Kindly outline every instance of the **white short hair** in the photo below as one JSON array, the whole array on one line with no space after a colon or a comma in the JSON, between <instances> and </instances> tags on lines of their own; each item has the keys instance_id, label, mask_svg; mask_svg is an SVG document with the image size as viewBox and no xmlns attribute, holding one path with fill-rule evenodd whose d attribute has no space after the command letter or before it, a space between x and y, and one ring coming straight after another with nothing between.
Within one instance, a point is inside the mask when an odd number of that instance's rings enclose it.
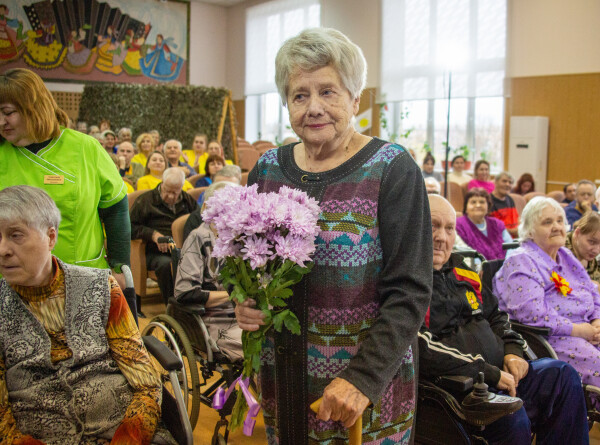
<instances>
[{"instance_id":1,"label":"white short hair","mask_svg":"<svg viewBox=\"0 0 600 445\"><path fill-rule=\"evenodd\" d=\"M164 144L165 148L169 142L176 142L178 146L180 151L182 151L182 143L179 141L175 139L168 139Z\"/></svg>"},{"instance_id":2,"label":"white short hair","mask_svg":"<svg viewBox=\"0 0 600 445\"><path fill-rule=\"evenodd\" d=\"M22 222L29 227L37 230L44 235L46 235L48 228L58 229L61 219L61 214L52 198L42 189L26 185L18 185L6 188L0 191L0 221L11 222Z\"/></svg>"},{"instance_id":3,"label":"white short hair","mask_svg":"<svg viewBox=\"0 0 600 445\"><path fill-rule=\"evenodd\" d=\"M435 192L439 194L441 191L441 185L439 181L438 181L433 177L428 177L424 179L425 186L429 186L433 187ZM428 193L432 193L430 192L428 191Z\"/></svg>"},{"instance_id":4,"label":"white short hair","mask_svg":"<svg viewBox=\"0 0 600 445\"><path fill-rule=\"evenodd\" d=\"M328 66L332 67L340 76L343 85L350 93L353 99L359 98L366 82L367 65L362 50L340 31L330 28L311 28L303 31L296 36L286 40L277 53L275 64L276 71L275 78L276 84L283 104L287 106L287 98L290 77L296 69L311 71Z\"/></svg>"},{"instance_id":5,"label":"white short hair","mask_svg":"<svg viewBox=\"0 0 600 445\"><path fill-rule=\"evenodd\" d=\"M551 206L558 214L562 215L566 222L566 217L564 209L557 201L552 198L541 196L537 196L530 200L524 208L521 217L521 221L518 228L518 232L521 242L532 239L535 231L535 226L540 220L542 212L547 206Z\"/></svg>"},{"instance_id":6,"label":"white short hair","mask_svg":"<svg viewBox=\"0 0 600 445\"><path fill-rule=\"evenodd\" d=\"M173 184L177 184L183 187L185 180L185 175L181 168L177 167L168 168L163 172L162 181L164 183L168 182Z\"/></svg>"}]
</instances>

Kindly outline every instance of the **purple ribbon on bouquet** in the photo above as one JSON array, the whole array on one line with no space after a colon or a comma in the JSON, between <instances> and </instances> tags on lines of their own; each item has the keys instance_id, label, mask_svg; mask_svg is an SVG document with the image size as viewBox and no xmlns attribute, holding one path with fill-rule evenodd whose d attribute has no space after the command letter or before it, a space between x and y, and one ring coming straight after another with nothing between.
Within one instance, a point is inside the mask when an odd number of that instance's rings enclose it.
<instances>
[{"instance_id":1,"label":"purple ribbon on bouquet","mask_svg":"<svg viewBox=\"0 0 600 445\"><path fill-rule=\"evenodd\" d=\"M254 427L257 419L254 419L258 414L260 410L260 405L256 400L248 388L249 382L249 378L244 378L241 376L234 380L226 391L221 386L217 389L213 399L212 407L217 410L222 409L225 403L236 386L238 384L246 400L248 407L248 412L244 422L243 433L247 436L252 436Z\"/></svg>"}]
</instances>

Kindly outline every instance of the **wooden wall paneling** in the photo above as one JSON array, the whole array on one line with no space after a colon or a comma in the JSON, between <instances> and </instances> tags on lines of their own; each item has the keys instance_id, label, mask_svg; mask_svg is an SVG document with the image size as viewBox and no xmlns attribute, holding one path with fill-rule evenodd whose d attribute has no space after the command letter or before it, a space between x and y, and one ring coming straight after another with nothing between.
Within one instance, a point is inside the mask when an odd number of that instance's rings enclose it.
<instances>
[{"instance_id":1,"label":"wooden wall paneling","mask_svg":"<svg viewBox=\"0 0 600 445\"><path fill-rule=\"evenodd\" d=\"M59 107L64 110L71 119L75 122L77 122L79 113L79 105L82 97L82 93L76 92L58 92L55 91L51 92Z\"/></svg>"},{"instance_id":2,"label":"wooden wall paneling","mask_svg":"<svg viewBox=\"0 0 600 445\"><path fill-rule=\"evenodd\" d=\"M548 183L547 191L560 190L563 182L575 182L584 178L594 181L600 178L600 150L597 146L600 136L600 73L514 78L511 82L511 97L508 103L508 116L548 116L550 120L548 156ZM508 130L505 142L508 147ZM506 128L511 124L508 118Z\"/></svg>"}]
</instances>

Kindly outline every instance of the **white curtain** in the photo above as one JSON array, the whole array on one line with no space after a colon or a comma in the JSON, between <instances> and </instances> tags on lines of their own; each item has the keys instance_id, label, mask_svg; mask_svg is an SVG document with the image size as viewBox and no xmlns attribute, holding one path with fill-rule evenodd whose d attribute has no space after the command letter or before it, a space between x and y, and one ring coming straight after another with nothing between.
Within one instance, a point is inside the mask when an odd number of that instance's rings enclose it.
<instances>
[{"instance_id":1,"label":"white curtain","mask_svg":"<svg viewBox=\"0 0 600 445\"><path fill-rule=\"evenodd\" d=\"M316 27L320 26L320 0L276 0L248 8L246 12L246 74L245 95L257 95L276 92L274 63L277 52L285 40L297 34L305 28Z\"/></svg>"},{"instance_id":2,"label":"white curtain","mask_svg":"<svg viewBox=\"0 0 600 445\"><path fill-rule=\"evenodd\" d=\"M495 97L504 95L506 39L506 0L382 0L382 49L381 90L387 102L446 98L448 94L448 72L452 73L452 98Z\"/></svg>"}]
</instances>

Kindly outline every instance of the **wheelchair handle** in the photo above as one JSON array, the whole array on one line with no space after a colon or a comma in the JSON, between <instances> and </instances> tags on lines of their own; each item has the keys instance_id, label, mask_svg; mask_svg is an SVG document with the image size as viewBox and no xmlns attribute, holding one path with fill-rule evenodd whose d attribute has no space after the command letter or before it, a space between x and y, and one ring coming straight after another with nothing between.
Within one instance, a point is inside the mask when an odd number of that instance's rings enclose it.
<instances>
[{"instance_id":1,"label":"wheelchair handle","mask_svg":"<svg viewBox=\"0 0 600 445\"><path fill-rule=\"evenodd\" d=\"M348 445L362 445L362 413L351 428L350 426L349 433L349 440ZM311 410L312 410L316 413L318 412L320 407L323 400L324 399L320 398L314 402L310 406Z\"/></svg>"}]
</instances>

